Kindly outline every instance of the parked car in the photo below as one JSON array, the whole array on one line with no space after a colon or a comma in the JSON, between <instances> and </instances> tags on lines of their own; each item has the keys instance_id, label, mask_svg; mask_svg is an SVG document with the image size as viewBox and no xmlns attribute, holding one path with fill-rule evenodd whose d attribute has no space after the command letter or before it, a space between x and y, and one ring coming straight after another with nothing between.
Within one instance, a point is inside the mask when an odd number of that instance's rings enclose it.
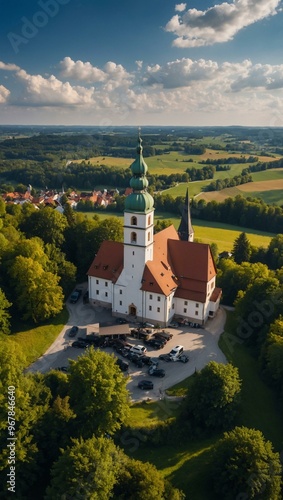
<instances>
[{"instance_id":1,"label":"parked car","mask_svg":"<svg viewBox=\"0 0 283 500\"><path fill-rule=\"evenodd\" d=\"M147 352L147 348L145 346L141 345L135 345L137 346L132 346L130 350L130 352L135 354L142 355L146 353Z\"/></svg>"},{"instance_id":2,"label":"parked car","mask_svg":"<svg viewBox=\"0 0 283 500\"><path fill-rule=\"evenodd\" d=\"M183 346L179 345L177 345L171 350L169 354L171 358L173 361L177 361L179 357L183 354L184 349Z\"/></svg>"},{"instance_id":3,"label":"parked car","mask_svg":"<svg viewBox=\"0 0 283 500\"><path fill-rule=\"evenodd\" d=\"M88 303L89 301L89 292L88 290L84 293L83 298L83 303Z\"/></svg>"},{"instance_id":4,"label":"parked car","mask_svg":"<svg viewBox=\"0 0 283 500\"><path fill-rule=\"evenodd\" d=\"M167 326L170 328L178 328L178 326L179 326L177 322L174 321L172 322Z\"/></svg>"},{"instance_id":5,"label":"parked car","mask_svg":"<svg viewBox=\"0 0 283 500\"><path fill-rule=\"evenodd\" d=\"M129 364L128 363L124 361L119 358L117 358L116 362L119 367L122 371L127 371L129 367Z\"/></svg>"},{"instance_id":6,"label":"parked car","mask_svg":"<svg viewBox=\"0 0 283 500\"><path fill-rule=\"evenodd\" d=\"M149 375L163 378L165 375L165 371L164 369L160 369L153 367L151 367L148 371L148 373Z\"/></svg>"},{"instance_id":7,"label":"parked car","mask_svg":"<svg viewBox=\"0 0 283 500\"><path fill-rule=\"evenodd\" d=\"M72 327L69 332L68 335L70 337L75 337L79 329L78 326L72 326Z\"/></svg>"},{"instance_id":8,"label":"parked car","mask_svg":"<svg viewBox=\"0 0 283 500\"><path fill-rule=\"evenodd\" d=\"M143 380L139 382L138 385L139 388L145 390L150 390L154 388L153 382L149 380Z\"/></svg>"},{"instance_id":9,"label":"parked car","mask_svg":"<svg viewBox=\"0 0 283 500\"><path fill-rule=\"evenodd\" d=\"M88 343L84 341L78 340L79 341L75 341L72 343L72 347L79 348L86 348L90 345Z\"/></svg>"},{"instance_id":10,"label":"parked car","mask_svg":"<svg viewBox=\"0 0 283 500\"><path fill-rule=\"evenodd\" d=\"M162 338L166 338L164 339L169 340L173 338L173 334L171 334L171 333L164 330L160 330L162 331L159 331L157 335Z\"/></svg>"},{"instance_id":11,"label":"parked car","mask_svg":"<svg viewBox=\"0 0 283 500\"><path fill-rule=\"evenodd\" d=\"M158 333L157 333L153 335L153 338L159 341L164 344L168 342L169 340L169 338L165 338L165 337Z\"/></svg>"},{"instance_id":12,"label":"parked car","mask_svg":"<svg viewBox=\"0 0 283 500\"><path fill-rule=\"evenodd\" d=\"M151 339L144 341L146 344L154 349L159 349L163 348L166 342L163 342L159 340L154 338L155 339Z\"/></svg>"},{"instance_id":13,"label":"parked car","mask_svg":"<svg viewBox=\"0 0 283 500\"><path fill-rule=\"evenodd\" d=\"M76 303L79 299L82 293L82 290L81 290L77 288L72 292L72 293L70 297L70 302L72 303Z\"/></svg>"},{"instance_id":14,"label":"parked car","mask_svg":"<svg viewBox=\"0 0 283 500\"><path fill-rule=\"evenodd\" d=\"M126 319L122 318L117 318L116 321L117 324L127 324L128 322Z\"/></svg>"},{"instance_id":15,"label":"parked car","mask_svg":"<svg viewBox=\"0 0 283 500\"><path fill-rule=\"evenodd\" d=\"M140 326L143 328L155 328L155 325L151 323L147 322L144 322L140 323Z\"/></svg>"},{"instance_id":16,"label":"parked car","mask_svg":"<svg viewBox=\"0 0 283 500\"><path fill-rule=\"evenodd\" d=\"M159 356L159 360L160 359L167 362L171 361L171 358L169 354L162 354Z\"/></svg>"},{"instance_id":17,"label":"parked car","mask_svg":"<svg viewBox=\"0 0 283 500\"><path fill-rule=\"evenodd\" d=\"M183 363L187 363L189 361L189 357L187 355L183 354L179 356L177 360L178 361Z\"/></svg>"}]
</instances>

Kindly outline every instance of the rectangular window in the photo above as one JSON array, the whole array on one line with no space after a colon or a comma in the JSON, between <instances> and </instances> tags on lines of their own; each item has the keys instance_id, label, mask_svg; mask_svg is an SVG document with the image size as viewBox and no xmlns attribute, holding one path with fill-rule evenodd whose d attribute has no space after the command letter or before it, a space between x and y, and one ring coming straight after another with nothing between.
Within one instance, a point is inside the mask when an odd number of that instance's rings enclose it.
<instances>
[{"instance_id":1,"label":"rectangular window","mask_svg":"<svg viewBox=\"0 0 283 500\"><path fill-rule=\"evenodd\" d=\"M108 297L108 292L105 292L105 297Z\"/></svg>"},{"instance_id":2,"label":"rectangular window","mask_svg":"<svg viewBox=\"0 0 283 500\"><path fill-rule=\"evenodd\" d=\"M195 311L195 315L198 316L198 311Z\"/></svg>"},{"instance_id":3,"label":"rectangular window","mask_svg":"<svg viewBox=\"0 0 283 500\"><path fill-rule=\"evenodd\" d=\"M96 295L99 295L99 290L96 290Z\"/></svg>"},{"instance_id":4,"label":"rectangular window","mask_svg":"<svg viewBox=\"0 0 283 500\"><path fill-rule=\"evenodd\" d=\"M184 308L183 312L186 313L187 313L187 308Z\"/></svg>"},{"instance_id":5,"label":"rectangular window","mask_svg":"<svg viewBox=\"0 0 283 500\"><path fill-rule=\"evenodd\" d=\"M121 289L119 290L120 296L122 294L122 290Z\"/></svg>"},{"instance_id":6,"label":"rectangular window","mask_svg":"<svg viewBox=\"0 0 283 500\"><path fill-rule=\"evenodd\" d=\"M121 302L120 300L119 305L122 306L122 301Z\"/></svg>"},{"instance_id":7,"label":"rectangular window","mask_svg":"<svg viewBox=\"0 0 283 500\"><path fill-rule=\"evenodd\" d=\"M149 296L150 301L151 300L152 300L153 297L151 293Z\"/></svg>"},{"instance_id":8,"label":"rectangular window","mask_svg":"<svg viewBox=\"0 0 283 500\"><path fill-rule=\"evenodd\" d=\"M96 284L99 284L99 280L96 280Z\"/></svg>"},{"instance_id":9,"label":"rectangular window","mask_svg":"<svg viewBox=\"0 0 283 500\"><path fill-rule=\"evenodd\" d=\"M135 255L135 252L133 250L132 255Z\"/></svg>"},{"instance_id":10,"label":"rectangular window","mask_svg":"<svg viewBox=\"0 0 283 500\"><path fill-rule=\"evenodd\" d=\"M175 308L175 304L173 302L172 307L173 310Z\"/></svg>"},{"instance_id":11,"label":"rectangular window","mask_svg":"<svg viewBox=\"0 0 283 500\"><path fill-rule=\"evenodd\" d=\"M158 300L160 303L161 298L160 300L160 296L158 296L157 298L157 302Z\"/></svg>"},{"instance_id":12,"label":"rectangular window","mask_svg":"<svg viewBox=\"0 0 283 500\"><path fill-rule=\"evenodd\" d=\"M184 301L184 305L188 305L188 301Z\"/></svg>"},{"instance_id":13,"label":"rectangular window","mask_svg":"<svg viewBox=\"0 0 283 500\"><path fill-rule=\"evenodd\" d=\"M108 287L108 282L105 282L105 287Z\"/></svg>"},{"instance_id":14,"label":"rectangular window","mask_svg":"<svg viewBox=\"0 0 283 500\"><path fill-rule=\"evenodd\" d=\"M132 268L134 268L134 264L132 264Z\"/></svg>"},{"instance_id":15,"label":"rectangular window","mask_svg":"<svg viewBox=\"0 0 283 500\"><path fill-rule=\"evenodd\" d=\"M158 307L157 310L157 312L160 312L160 307Z\"/></svg>"},{"instance_id":16,"label":"rectangular window","mask_svg":"<svg viewBox=\"0 0 283 500\"><path fill-rule=\"evenodd\" d=\"M199 308L199 304L197 302L196 304L196 308Z\"/></svg>"},{"instance_id":17,"label":"rectangular window","mask_svg":"<svg viewBox=\"0 0 283 500\"><path fill-rule=\"evenodd\" d=\"M152 311L152 306L149 306L149 311Z\"/></svg>"}]
</instances>

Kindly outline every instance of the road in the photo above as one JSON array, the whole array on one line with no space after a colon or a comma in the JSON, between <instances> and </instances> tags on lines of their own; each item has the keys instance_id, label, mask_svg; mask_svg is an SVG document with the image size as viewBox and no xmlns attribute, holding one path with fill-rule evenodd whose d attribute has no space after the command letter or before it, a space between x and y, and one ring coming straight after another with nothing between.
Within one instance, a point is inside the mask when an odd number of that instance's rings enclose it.
<instances>
[{"instance_id":1,"label":"road","mask_svg":"<svg viewBox=\"0 0 283 500\"><path fill-rule=\"evenodd\" d=\"M226 358L218 346L218 340L224 329L226 314L224 309L220 308L215 318L208 320L205 329L201 328L182 327L173 329L165 328L173 334L173 338L167 343L163 349L157 351L149 348L147 355L157 357L162 353L167 353L176 345L183 345L185 354L189 356L189 363L159 361L159 367L165 369L166 373L165 378L150 377L147 373L148 367L144 366L141 370L130 362L128 387L132 401L139 401L145 399L159 399L165 390L191 375L197 370L201 370L210 361L215 361L226 364ZM72 342L79 336L85 336L86 325L113 320L109 310L89 304L84 304L82 298L75 304L67 303L70 316L69 320L55 341L41 357L29 367L27 371L44 373L52 369L62 366L67 366L69 358L75 360L84 353L84 350L71 347ZM154 389L150 391L142 391L136 386L141 379L151 379L154 383ZM74 324L80 328L76 338L70 338L67 333ZM128 341L134 345L142 342L132 338ZM113 353L113 348L105 348L106 352ZM83 294L86 289L86 284L81 287Z\"/></svg>"}]
</instances>

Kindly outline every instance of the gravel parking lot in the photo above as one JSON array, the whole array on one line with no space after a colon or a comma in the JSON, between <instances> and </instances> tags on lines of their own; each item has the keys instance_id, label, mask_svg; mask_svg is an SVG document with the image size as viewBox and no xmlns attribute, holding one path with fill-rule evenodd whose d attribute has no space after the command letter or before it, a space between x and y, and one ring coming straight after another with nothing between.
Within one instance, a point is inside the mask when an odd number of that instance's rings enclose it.
<instances>
[{"instance_id":1,"label":"gravel parking lot","mask_svg":"<svg viewBox=\"0 0 283 500\"><path fill-rule=\"evenodd\" d=\"M218 346L218 340L224 328L226 317L225 310L220 308L215 318L208 320L205 329L188 327L174 328L166 328L165 330L173 334L173 338L157 351L148 346L147 355L157 357L161 354L168 353L176 345L183 345L185 354L189 357L189 363L159 361L159 367L165 370L165 377L159 378L148 375L148 365L138 369L133 363L129 361L129 380L128 387L133 401L138 401L144 399L160 399L166 389L193 374L195 370L200 370L210 361L226 363L226 358ZM68 359L77 359L85 350L71 347L72 342L80 336L85 335L87 325L98 323L113 322L110 311L94 305L84 303L81 297L76 304L66 303L70 314L68 323L63 329L57 338L44 355L29 367L28 371L39 371L43 372L62 366L68 366ZM142 390L137 387L139 381L144 379L153 381L154 389L148 391ZM77 325L80 329L75 338L69 338L68 333L73 325ZM141 340L129 338L129 343L134 345L143 344ZM103 348L108 352L113 352L112 347ZM83 294L86 289L86 284L81 286Z\"/></svg>"}]
</instances>

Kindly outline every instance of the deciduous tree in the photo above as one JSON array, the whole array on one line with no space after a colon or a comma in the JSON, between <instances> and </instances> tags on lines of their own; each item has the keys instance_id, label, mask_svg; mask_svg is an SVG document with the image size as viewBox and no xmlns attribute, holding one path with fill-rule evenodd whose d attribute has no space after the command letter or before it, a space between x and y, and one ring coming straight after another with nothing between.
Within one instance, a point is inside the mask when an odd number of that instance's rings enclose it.
<instances>
[{"instance_id":1,"label":"deciduous tree","mask_svg":"<svg viewBox=\"0 0 283 500\"><path fill-rule=\"evenodd\" d=\"M279 454L273 451L272 444L264 439L264 437L260 431L243 427L237 427L230 432L225 433L223 439L220 440L216 447L213 462L213 480L216 492L220 498L225 498L225 500L233 500L237 498L241 498L267 500L277 500L281 498L280 491L282 467L281 467Z\"/></svg>"}]
</instances>

